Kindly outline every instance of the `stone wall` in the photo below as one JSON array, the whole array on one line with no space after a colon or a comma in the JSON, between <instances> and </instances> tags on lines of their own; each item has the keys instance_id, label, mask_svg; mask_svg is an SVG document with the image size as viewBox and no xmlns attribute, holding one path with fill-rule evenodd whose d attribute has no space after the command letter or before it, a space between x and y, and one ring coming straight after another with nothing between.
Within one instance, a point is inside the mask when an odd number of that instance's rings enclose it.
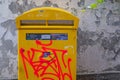
<instances>
[{"instance_id":1,"label":"stone wall","mask_svg":"<svg viewBox=\"0 0 120 80\"><path fill-rule=\"evenodd\" d=\"M15 18L19 15L28 10L32 8L39 7L46 7L44 6L51 7L57 7L62 8L70 12L80 18L80 20L78 32L78 44L77 63L77 73L81 74L92 73L113 72L119 72L120 70L120 1L118 0L105 0L104 4L100 5L97 9L93 10L87 8L85 12L81 12L81 9L88 6L96 0L0 0L0 49L0 79L13 79L17 78L17 32L15 22Z\"/></svg>"}]
</instances>

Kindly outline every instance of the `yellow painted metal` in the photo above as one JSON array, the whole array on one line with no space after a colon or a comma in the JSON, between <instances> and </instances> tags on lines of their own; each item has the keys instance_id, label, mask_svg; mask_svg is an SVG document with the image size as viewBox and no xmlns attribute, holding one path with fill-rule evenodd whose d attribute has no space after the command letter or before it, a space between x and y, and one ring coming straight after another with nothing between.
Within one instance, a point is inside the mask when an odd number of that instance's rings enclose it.
<instances>
[{"instance_id":1,"label":"yellow painted metal","mask_svg":"<svg viewBox=\"0 0 120 80\"><path fill-rule=\"evenodd\" d=\"M76 42L77 36L78 18L74 16L70 13L64 10L56 8L42 7L44 8L36 8L26 12L16 18L16 23L18 30L18 80L76 80L76 58L77 52L76 48L77 44L77 40ZM38 34L61 34L66 34L68 35L68 39L66 40L27 40L26 35L27 37L27 33ZM65 25L57 24L59 25L48 25L48 21L50 20L67 20L69 23L69 20L73 20L73 23L74 25L66 25L66 22ZM29 20L45 20L45 24L43 25L38 25L40 24L34 25L28 25L29 24ZM22 25L21 24L21 20L28 20L28 21L27 25ZM43 56L44 51L45 52L49 52L50 53L49 56ZM44 21L43 22L44 24Z\"/></svg>"},{"instance_id":2,"label":"yellow painted metal","mask_svg":"<svg viewBox=\"0 0 120 80\"><path fill-rule=\"evenodd\" d=\"M41 29L46 28L48 29L49 28L53 28L51 29L56 28L60 28L64 29L62 28L66 29L64 28L69 29L77 29L78 25L79 19L70 13L62 9L49 7L45 7L41 8L38 8L32 9L24 13L16 18L16 22L17 28L43 28ZM38 26L40 25L30 26L31 25L27 26L21 25L21 20L46 20L47 23L48 20L73 20L74 21L74 25L72 26L67 27L69 26L56 26L58 27L54 26L50 26L48 27L48 24L46 23L46 26Z\"/></svg>"}]
</instances>

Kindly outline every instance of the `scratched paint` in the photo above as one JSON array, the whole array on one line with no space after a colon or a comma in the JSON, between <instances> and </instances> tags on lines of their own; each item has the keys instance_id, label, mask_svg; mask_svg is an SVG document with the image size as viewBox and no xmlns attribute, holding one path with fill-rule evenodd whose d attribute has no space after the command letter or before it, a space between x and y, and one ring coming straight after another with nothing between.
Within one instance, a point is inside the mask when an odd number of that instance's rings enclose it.
<instances>
[{"instance_id":1,"label":"scratched paint","mask_svg":"<svg viewBox=\"0 0 120 80\"><path fill-rule=\"evenodd\" d=\"M71 53L75 54L73 53L75 53L74 48L72 45L68 45L70 46L65 46L64 49L66 49L70 48L71 49ZM67 55L67 54L66 53L66 55Z\"/></svg>"},{"instance_id":2,"label":"scratched paint","mask_svg":"<svg viewBox=\"0 0 120 80\"><path fill-rule=\"evenodd\" d=\"M52 77L50 77L51 74L52 75L58 78L56 79L58 80L66 80L65 76L66 77L70 78L69 79L69 80L73 80L71 71L71 67L70 67L72 59L70 58L69 57L65 63L65 57L64 57L67 52L67 50L64 50L53 48L48 47L51 46L53 41L51 39L50 43L46 44L44 44L40 41L38 40L37 39L35 43L38 48L38 49L32 48L30 48L30 49L26 51L24 48L20 48L20 55L21 55L24 68L24 72L26 73L26 78L29 79L28 70L26 66L26 62L28 62L34 71L33 75L34 73L34 75L42 80L47 80L45 79L54 80L54 78ZM47 55L47 59L45 56L44 58L44 52L50 52L50 55ZM37 60L34 60L36 54L40 56L39 57ZM60 61L58 57L61 57L62 61L61 63ZM49 72L48 69L50 68L53 70ZM39 48L40 46L41 48L40 50ZM24 55L27 54L27 56ZM60 55L60 56L58 55L59 53ZM63 66L63 67L61 66L62 64ZM65 68L65 71L63 69ZM67 72L64 72L66 71L67 69ZM49 75L50 76L46 76L48 75Z\"/></svg>"}]
</instances>

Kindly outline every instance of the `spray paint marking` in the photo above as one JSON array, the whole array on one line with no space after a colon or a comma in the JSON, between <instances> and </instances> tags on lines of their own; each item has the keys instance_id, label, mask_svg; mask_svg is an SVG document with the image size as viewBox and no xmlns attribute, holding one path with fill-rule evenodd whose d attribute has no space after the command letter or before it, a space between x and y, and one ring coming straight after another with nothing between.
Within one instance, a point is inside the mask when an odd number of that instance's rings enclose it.
<instances>
[{"instance_id":1,"label":"spray paint marking","mask_svg":"<svg viewBox=\"0 0 120 80\"><path fill-rule=\"evenodd\" d=\"M20 56L21 54L24 70L26 75L26 79L29 79L29 74L26 63L30 64L28 65L31 66L34 72L33 74L42 80L54 80L53 78L53 76L57 78L57 80L66 80L65 78L67 77L68 80L69 77L69 80L72 80L72 76L71 71L70 64L72 60L73 59L69 58L66 61L65 58L65 54L67 54L67 50L63 50L51 48L49 48L52 44L52 40L49 40L51 41L47 44L45 44L38 40L36 40L37 49L33 48L28 49L30 50L25 50L24 48L20 48ZM46 57L48 58L44 57L44 53L48 53L48 52L52 53L50 54L45 55L48 56ZM36 60L35 55L36 57L36 55L40 57ZM51 70L53 71L49 71L49 69ZM59 58L58 56L59 53ZM64 71L63 69L64 67ZM51 75L52 77L50 77Z\"/></svg>"}]
</instances>

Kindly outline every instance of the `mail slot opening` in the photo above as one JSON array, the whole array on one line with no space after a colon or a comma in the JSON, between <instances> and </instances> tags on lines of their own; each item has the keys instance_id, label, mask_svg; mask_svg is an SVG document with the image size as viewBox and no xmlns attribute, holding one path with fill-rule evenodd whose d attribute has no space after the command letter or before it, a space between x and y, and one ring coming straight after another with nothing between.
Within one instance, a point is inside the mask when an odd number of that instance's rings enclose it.
<instances>
[{"instance_id":1,"label":"mail slot opening","mask_svg":"<svg viewBox=\"0 0 120 80\"><path fill-rule=\"evenodd\" d=\"M21 20L20 22L21 26L48 26L46 25L51 26L74 26L74 21L72 20Z\"/></svg>"},{"instance_id":2,"label":"mail slot opening","mask_svg":"<svg viewBox=\"0 0 120 80\"><path fill-rule=\"evenodd\" d=\"M72 20L48 20L48 26L74 26L74 21Z\"/></svg>"},{"instance_id":3,"label":"mail slot opening","mask_svg":"<svg viewBox=\"0 0 120 80\"><path fill-rule=\"evenodd\" d=\"M20 24L24 26L30 25L34 25L32 26L37 25L46 25L46 21L44 20L22 20L21 19Z\"/></svg>"}]
</instances>

